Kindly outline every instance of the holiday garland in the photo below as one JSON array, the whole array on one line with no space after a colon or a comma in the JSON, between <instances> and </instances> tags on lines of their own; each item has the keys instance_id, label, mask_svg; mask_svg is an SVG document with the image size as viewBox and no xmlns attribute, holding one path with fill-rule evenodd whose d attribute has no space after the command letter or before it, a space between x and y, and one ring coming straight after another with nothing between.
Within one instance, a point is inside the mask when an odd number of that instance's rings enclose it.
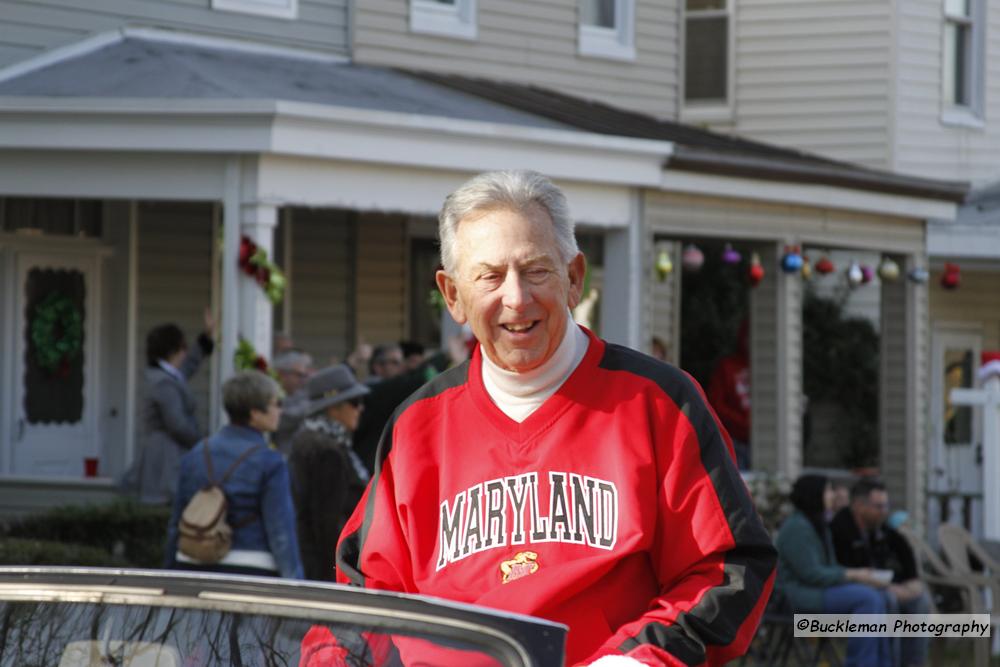
<instances>
[{"instance_id":1,"label":"holiday garland","mask_svg":"<svg viewBox=\"0 0 1000 667\"><path fill-rule=\"evenodd\" d=\"M66 372L70 363L78 357L81 351L83 336L83 319L81 311L67 295L57 292L51 292L35 308L30 329L31 340L34 345L36 362L40 368L49 373Z\"/></svg>"},{"instance_id":2,"label":"holiday garland","mask_svg":"<svg viewBox=\"0 0 1000 667\"><path fill-rule=\"evenodd\" d=\"M280 268L269 259L266 250L259 247L249 236L242 236L240 244L238 261L240 269L247 275L255 280L265 292L272 303L277 304L282 300L286 282L285 277Z\"/></svg>"}]
</instances>

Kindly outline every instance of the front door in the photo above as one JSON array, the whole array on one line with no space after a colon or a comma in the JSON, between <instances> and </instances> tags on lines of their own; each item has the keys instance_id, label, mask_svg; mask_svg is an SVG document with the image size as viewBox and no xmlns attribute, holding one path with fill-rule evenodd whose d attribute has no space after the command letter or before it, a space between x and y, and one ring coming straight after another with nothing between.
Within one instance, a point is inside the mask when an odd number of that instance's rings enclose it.
<instances>
[{"instance_id":1,"label":"front door","mask_svg":"<svg viewBox=\"0 0 1000 667\"><path fill-rule=\"evenodd\" d=\"M980 427L970 406L959 406L952 403L949 396L951 390L957 388L974 388L982 342L981 333L967 330L939 327L934 330L932 340L931 416L932 440L928 484L931 523L936 524L938 520L949 520L977 532L981 510L982 475Z\"/></svg>"},{"instance_id":2,"label":"front door","mask_svg":"<svg viewBox=\"0 0 1000 667\"><path fill-rule=\"evenodd\" d=\"M98 265L94 255L23 253L16 256L16 284L14 330L14 378L13 435L8 455L8 472L20 476L77 477L96 473L96 461L100 456L96 406L99 332Z\"/></svg>"}]
</instances>

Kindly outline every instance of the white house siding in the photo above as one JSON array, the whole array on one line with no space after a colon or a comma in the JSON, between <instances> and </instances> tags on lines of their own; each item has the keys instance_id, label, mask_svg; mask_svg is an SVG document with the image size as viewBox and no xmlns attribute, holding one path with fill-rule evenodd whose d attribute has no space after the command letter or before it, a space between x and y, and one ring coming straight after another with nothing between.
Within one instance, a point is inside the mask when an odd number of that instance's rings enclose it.
<instances>
[{"instance_id":1,"label":"white house siding","mask_svg":"<svg viewBox=\"0 0 1000 667\"><path fill-rule=\"evenodd\" d=\"M385 342L399 341L405 337L407 328L407 279L408 273L406 224L403 216L372 213L362 213L357 227L355 300L356 306L355 331L357 339L373 345Z\"/></svg>"},{"instance_id":2,"label":"white house siding","mask_svg":"<svg viewBox=\"0 0 1000 667\"><path fill-rule=\"evenodd\" d=\"M891 67L891 3L886 0L736 0L735 97L734 124L720 124L720 129L733 129L736 133L771 143L801 149L873 167L886 167L889 163Z\"/></svg>"},{"instance_id":3,"label":"white house siding","mask_svg":"<svg viewBox=\"0 0 1000 667\"><path fill-rule=\"evenodd\" d=\"M655 243L652 249L652 257L648 274L650 277L647 281L649 296L648 305L650 316L647 320L650 327L649 341L644 341L651 347L652 338L657 337L665 343L667 348L667 360L673 363L680 363L680 300L682 277L680 266L681 242L661 240ZM654 266L660 253L664 249L668 253L676 269L661 280Z\"/></svg>"},{"instance_id":4,"label":"white house siding","mask_svg":"<svg viewBox=\"0 0 1000 667\"><path fill-rule=\"evenodd\" d=\"M94 34L129 26L156 27L253 40L264 44L304 48L344 54L348 53L347 8L348 0L299 0L298 19L291 20L212 10L210 0L89 0L85 3L74 0L4 0L0 9L0 67L21 61L48 50L82 40Z\"/></svg>"},{"instance_id":5,"label":"white house siding","mask_svg":"<svg viewBox=\"0 0 1000 667\"><path fill-rule=\"evenodd\" d=\"M1000 350L1000 292L997 287L1000 283L1000 272L963 269L961 273L961 286L953 291L944 290L939 283L941 272L937 271L933 273L928 284L929 307L935 322L975 325L981 331L983 350Z\"/></svg>"},{"instance_id":6,"label":"white house siding","mask_svg":"<svg viewBox=\"0 0 1000 667\"><path fill-rule=\"evenodd\" d=\"M138 418L136 424L141 433L143 377L146 365L145 350L146 337L154 326L170 322L177 324L184 332L190 345L195 345L195 339L203 329L203 310L212 303L212 204L143 202L138 207L138 219L137 368L140 399L136 404ZM210 362L206 361L192 379L190 385L197 402L199 424L207 431L209 424Z\"/></svg>"},{"instance_id":7,"label":"white house siding","mask_svg":"<svg viewBox=\"0 0 1000 667\"><path fill-rule=\"evenodd\" d=\"M545 2L530 0L491 0L478 2L478 37L474 40L463 40L409 32L409 2L405 0L365 0L357 5L354 35L354 58L359 62L447 72L534 84L666 118L675 117L677 112L678 28L679 11L677 0L636 0L636 58L633 63L577 55L578 0L553 0Z\"/></svg>"},{"instance_id":8,"label":"white house siding","mask_svg":"<svg viewBox=\"0 0 1000 667\"><path fill-rule=\"evenodd\" d=\"M896 158L892 167L898 171L945 179L970 180L979 184L1000 179L1000 123L996 117L997 101L1000 97L1000 0L986 0L985 89L987 115L984 127L974 128L943 124L941 119L942 103L942 60L943 6L940 0L909 0L899 3L899 39L897 96Z\"/></svg>"},{"instance_id":9,"label":"white house siding","mask_svg":"<svg viewBox=\"0 0 1000 667\"><path fill-rule=\"evenodd\" d=\"M348 211L328 209L296 209L291 212L292 235L291 251L292 261L288 271L291 307L291 333L297 345L312 355L318 367L325 366L333 359L343 360L351 350L353 331L352 313L354 301L353 262L353 220L357 215Z\"/></svg>"}]
</instances>

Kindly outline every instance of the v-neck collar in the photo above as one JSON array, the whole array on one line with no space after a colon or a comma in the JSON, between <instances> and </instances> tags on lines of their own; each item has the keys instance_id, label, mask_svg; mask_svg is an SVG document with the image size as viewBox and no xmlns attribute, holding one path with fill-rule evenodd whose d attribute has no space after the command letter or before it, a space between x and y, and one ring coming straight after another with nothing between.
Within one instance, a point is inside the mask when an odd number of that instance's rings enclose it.
<instances>
[{"instance_id":1,"label":"v-neck collar","mask_svg":"<svg viewBox=\"0 0 1000 667\"><path fill-rule=\"evenodd\" d=\"M469 368L468 383L473 402L490 424L508 438L517 443L527 442L548 428L560 414L574 404L573 396L585 381L589 369L595 367L604 354L605 343L585 327L579 325L589 339L587 352L579 364L554 394L547 399L523 421L519 423L505 414L491 399L483 383L482 370L483 363L481 346L477 345L473 353Z\"/></svg>"}]
</instances>

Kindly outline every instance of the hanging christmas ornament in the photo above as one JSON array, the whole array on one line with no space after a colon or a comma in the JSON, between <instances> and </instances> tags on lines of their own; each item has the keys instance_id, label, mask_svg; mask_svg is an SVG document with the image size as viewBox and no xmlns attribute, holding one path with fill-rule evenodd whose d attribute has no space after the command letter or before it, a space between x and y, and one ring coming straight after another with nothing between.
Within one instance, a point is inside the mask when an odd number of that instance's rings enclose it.
<instances>
[{"instance_id":1,"label":"hanging christmas ornament","mask_svg":"<svg viewBox=\"0 0 1000 667\"><path fill-rule=\"evenodd\" d=\"M917 284L923 284L927 282L929 278L929 272L924 268L918 267L911 270L908 274L908 280Z\"/></svg>"},{"instance_id":2,"label":"hanging christmas ornament","mask_svg":"<svg viewBox=\"0 0 1000 667\"><path fill-rule=\"evenodd\" d=\"M759 255L756 252L752 253L750 266L748 270L748 278L751 286L754 287L758 285L765 275L765 271L760 261Z\"/></svg>"},{"instance_id":3,"label":"hanging christmas ornament","mask_svg":"<svg viewBox=\"0 0 1000 667\"><path fill-rule=\"evenodd\" d=\"M865 264L861 264L860 268L862 275L862 284L868 284L874 279L875 273L874 269L870 266Z\"/></svg>"},{"instance_id":4,"label":"hanging christmas ornament","mask_svg":"<svg viewBox=\"0 0 1000 667\"><path fill-rule=\"evenodd\" d=\"M815 264L815 271L822 275L826 275L835 271L835 266L831 260L826 256L824 256Z\"/></svg>"},{"instance_id":5,"label":"hanging christmas ornament","mask_svg":"<svg viewBox=\"0 0 1000 667\"><path fill-rule=\"evenodd\" d=\"M685 270L693 272L700 270L704 262L704 254L695 244L689 244L684 250L682 256L682 265Z\"/></svg>"},{"instance_id":6,"label":"hanging christmas ornament","mask_svg":"<svg viewBox=\"0 0 1000 667\"><path fill-rule=\"evenodd\" d=\"M727 243L722 254L722 261L726 264L732 265L737 264L741 261L742 258L739 252L732 248L731 244Z\"/></svg>"},{"instance_id":7,"label":"hanging christmas ornament","mask_svg":"<svg viewBox=\"0 0 1000 667\"><path fill-rule=\"evenodd\" d=\"M898 264L888 256L883 256L878 269L878 274L883 281L890 282L894 282L898 279L900 271Z\"/></svg>"},{"instance_id":8,"label":"hanging christmas ornament","mask_svg":"<svg viewBox=\"0 0 1000 667\"><path fill-rule=\"evenodd\" d=\"M811 280L813 273L813 269L810 261L808 255L804 254L803 253L802 258L803 264L800 272L803 279L806 280Z\"/></svg>"},{"instance_id":9,"label":"hanging christmas ornament","mask_svg":"<svg viewBox=\"0 0 1000 667\"><path fill-rule=\"evenodd\" d=\"M789 245L784 247L784 253L780 262L782 270L786 273L795 273L801 270L803 263L802 257L798 246Z\"/></svg>"},{"instance_id":10,"label":"hanging christmas ornament","mask_svg":"<svg viewBox=\"0 0 1000 667\"><path fill-rule=\"evenodd\" d=\"M851 288L855 288L861 284L864 278L862 270L860 266L857 262L852 260L846 272L846 275L848 283Z\"/></svg>"},{"instance_id":11,"label":"hanging christmas ornament","mask_svg":"<svg viewBox=\"0 0 1000 667\"><path fill-rule=\"evenodd\" d=\"M666 249L662 249L658 255L655 265L659 279L661 282L666 280L667 276L673 271L673 265L669 253Z\"/></svg>"},{"instance_id":12,"label":"hanging christmas ornament","mask_svg":"<svg viewBox=\"0 0 1000 667\"><path fill-rule=\"evenodd\" d=\"M957 264L946 262L944 266L944 272L941 277L940 283L943 288L951 290L956 289L960 283L960 268Z\"/></svg>"}]
</instances>

